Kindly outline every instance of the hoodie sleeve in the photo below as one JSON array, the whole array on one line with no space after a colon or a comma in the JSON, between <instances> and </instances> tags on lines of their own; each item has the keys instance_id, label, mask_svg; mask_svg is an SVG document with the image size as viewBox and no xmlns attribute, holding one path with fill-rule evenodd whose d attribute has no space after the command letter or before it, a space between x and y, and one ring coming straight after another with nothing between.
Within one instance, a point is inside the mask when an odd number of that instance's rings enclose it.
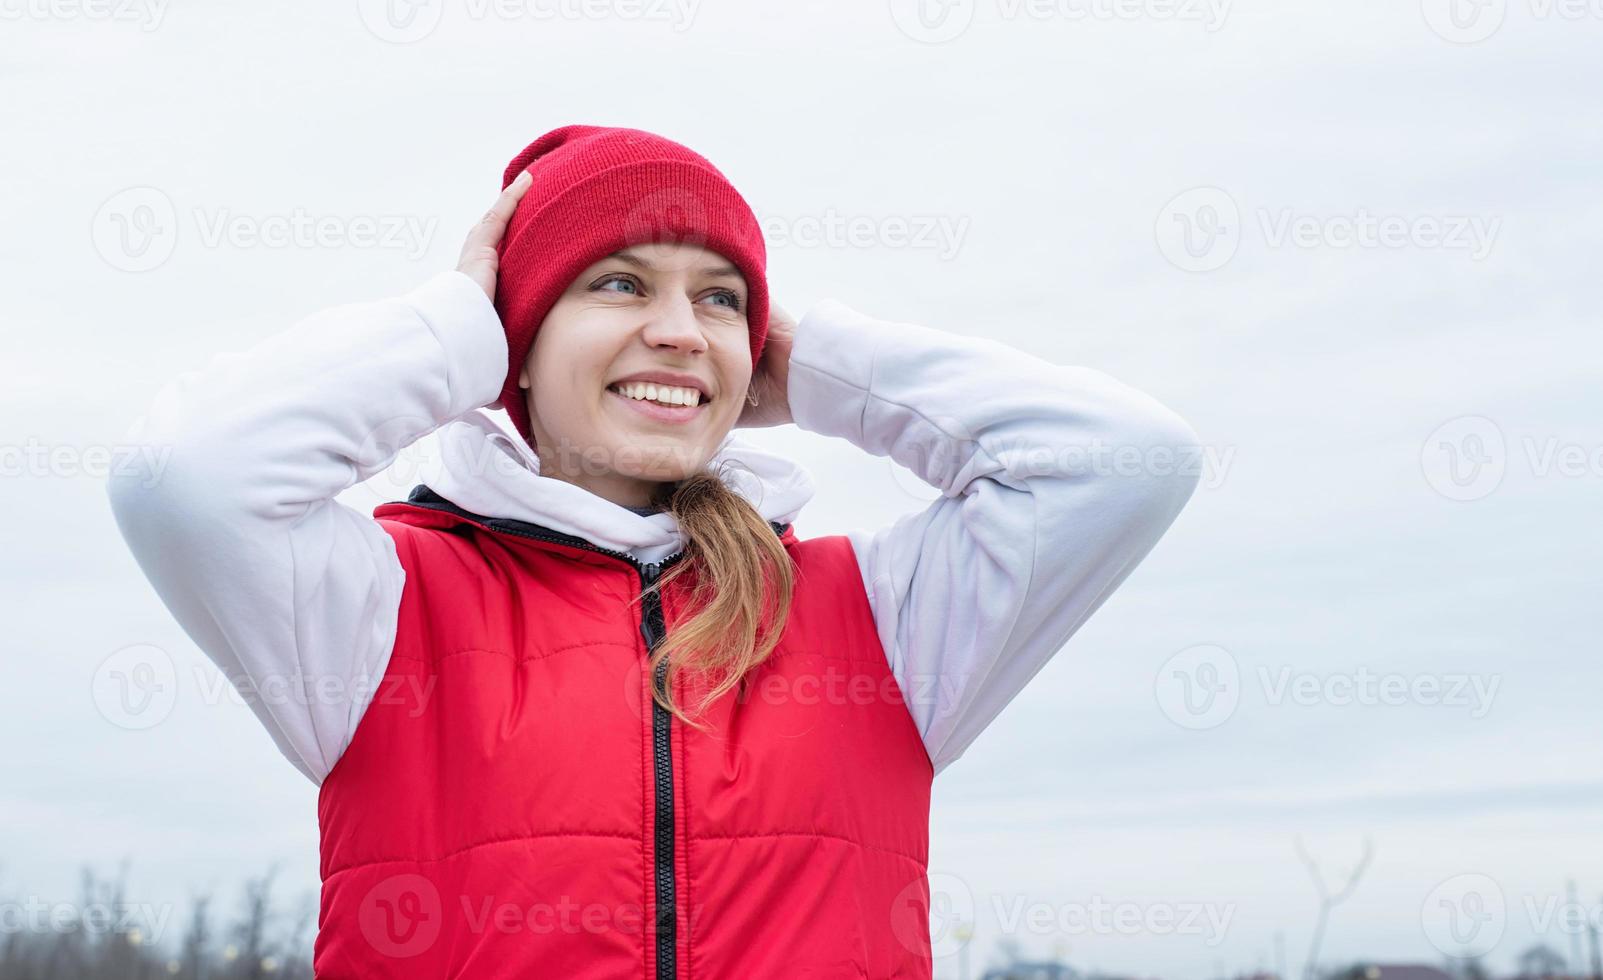
<instances>
[{"instance_id":1,"label":"hoodie sleeve","mask_svg":"<svg viewBox=\"0 0 1603 980\"><path fill-rule=\"evenodd\" d=\"M407 446L445 422L497 399L507 368L509 351L490 298L472 279L454 270L439 274L398 299L340 305L312 315L242 353L217 354L203 369L182 374L160 389L147 413L132 424L126 440L143 448L138 459L160 461L110 478L107 490L119 529L146 577L184 630L240 691L286 758L319 785L349 743L384 671L394 642L404 575L391 538L376 521L332 498L382 470Z\"/></svg>"},{"instance_id":2,"label":"hoodie sleeve","mask_svg":"<svg viewBox=\"0 0 1603 980\"><path fill-rule=\"evenodd\" d=\"M1195 489L1197 435L1187 423L1153 398L1091 368L1056 365L998 342L872 318L825 299L798 323L790 361L788 394L794 420L801 429L844 438L870 454L894 459L942 494L927 506L879 529L849 531L881 641L937 774L956 759L1139 564L1176 517Z\"/></svg>"}]
</instances>

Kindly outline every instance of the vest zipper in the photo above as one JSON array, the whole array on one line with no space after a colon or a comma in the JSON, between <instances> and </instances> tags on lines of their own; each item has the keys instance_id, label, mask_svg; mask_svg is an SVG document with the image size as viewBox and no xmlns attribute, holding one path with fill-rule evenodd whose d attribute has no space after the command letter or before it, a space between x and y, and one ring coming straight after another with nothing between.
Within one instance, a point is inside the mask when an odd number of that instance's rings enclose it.
<instances>
[{"instance_id":1,"label":"vest zipper","mask_svg":"<svg viewBox=\"0 0 1603 980\"><path fill-rule=\"evenodd\" d=\"M654 894L656 905L656 980L670 980L676 976L676 902L673 771L670 741L674 716L652 698L652 729L654 801ZM644 591L641 630L649 657L665 634L665 622L658 589L654 588L662 570L682 558L682 551L653 563L642 563L627 553L600 547L582 538L521 521L485 517L460 508L421 483L412 490L406 504L448 512L494 532L506 533L588 550L615 557L631 565L639 575ZM666 675L666 660L654 671L654 686L661 686ZM768 521L775 534L780 536L791 525Z\"/></svg>"},{"instance_id":2,"label":"vest zipper","mask_svg":"<svg viewBox=\"0 0 1603 980\"><path fill-rule=\"evenodd\" d=\"M673 781L671 746L672 715L653 697L651 701L654 780L654 828L656 928L656 976L661 980L676 976L676 901ZM665 562L647 564L640 568L641 584L646 588L641 627L649 657L665 633L660 596L654 585ZM667 665L665 660L654 671L653 690L663 686Z\"/></svg>"}]
</instances>

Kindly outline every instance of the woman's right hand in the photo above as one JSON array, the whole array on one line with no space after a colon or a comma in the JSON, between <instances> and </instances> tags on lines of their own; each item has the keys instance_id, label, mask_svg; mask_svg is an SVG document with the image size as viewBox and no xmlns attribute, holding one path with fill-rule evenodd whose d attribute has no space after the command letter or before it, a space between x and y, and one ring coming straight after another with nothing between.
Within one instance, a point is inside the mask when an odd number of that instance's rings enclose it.
<instances>
[{"instance_id":1,"label":"woman's right hand","mask_svg":"<svg viewBox=\"0 0 1603 980\"><path fill-rule=\"evenodd\" d=\"M495 298L498 263L498 247L518 203L532 181L531 175L526 169L506 187L480 221L469 231L456 268L480 285L493 303Z\"/></svg>"}]
</instances>

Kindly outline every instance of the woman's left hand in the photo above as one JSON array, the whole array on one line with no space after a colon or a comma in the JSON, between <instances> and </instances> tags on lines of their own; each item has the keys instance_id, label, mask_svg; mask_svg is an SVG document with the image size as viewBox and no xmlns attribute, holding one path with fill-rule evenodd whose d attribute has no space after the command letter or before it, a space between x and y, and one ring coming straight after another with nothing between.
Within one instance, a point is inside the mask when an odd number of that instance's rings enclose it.
<instances>
[{"instance_id":1,"label":"woman's left hand","mask_svg":"<svg viewBox=\"0 0 1603 980\"><path fill-rule=\"evenodd\" d=\"M767 333L761 358L752 378L751 389L759 403L753 406L748 399L734 427L769 427L793 422L788 399L788 379L789 363L797 322L777 305L770 304Z\"/></svg>"}]
</instances>

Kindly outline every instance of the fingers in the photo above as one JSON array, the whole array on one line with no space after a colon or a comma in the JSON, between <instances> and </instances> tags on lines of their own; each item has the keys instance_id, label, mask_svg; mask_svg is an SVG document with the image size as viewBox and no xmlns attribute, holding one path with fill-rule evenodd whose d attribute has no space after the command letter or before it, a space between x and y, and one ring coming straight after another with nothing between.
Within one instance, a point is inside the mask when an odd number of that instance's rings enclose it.
<instances>
[{"instance_id":1,"label":"fingers","mask_svg":"<svg viewBox=\"0 0 1603 980\"><path fill-rule=\"evenodd\" d=\"M498 244L519 202L532 181L532 176L526 169L505 188L469 235L468 247L487 246L493 248Z\"/></svg>"}]
</instances>

